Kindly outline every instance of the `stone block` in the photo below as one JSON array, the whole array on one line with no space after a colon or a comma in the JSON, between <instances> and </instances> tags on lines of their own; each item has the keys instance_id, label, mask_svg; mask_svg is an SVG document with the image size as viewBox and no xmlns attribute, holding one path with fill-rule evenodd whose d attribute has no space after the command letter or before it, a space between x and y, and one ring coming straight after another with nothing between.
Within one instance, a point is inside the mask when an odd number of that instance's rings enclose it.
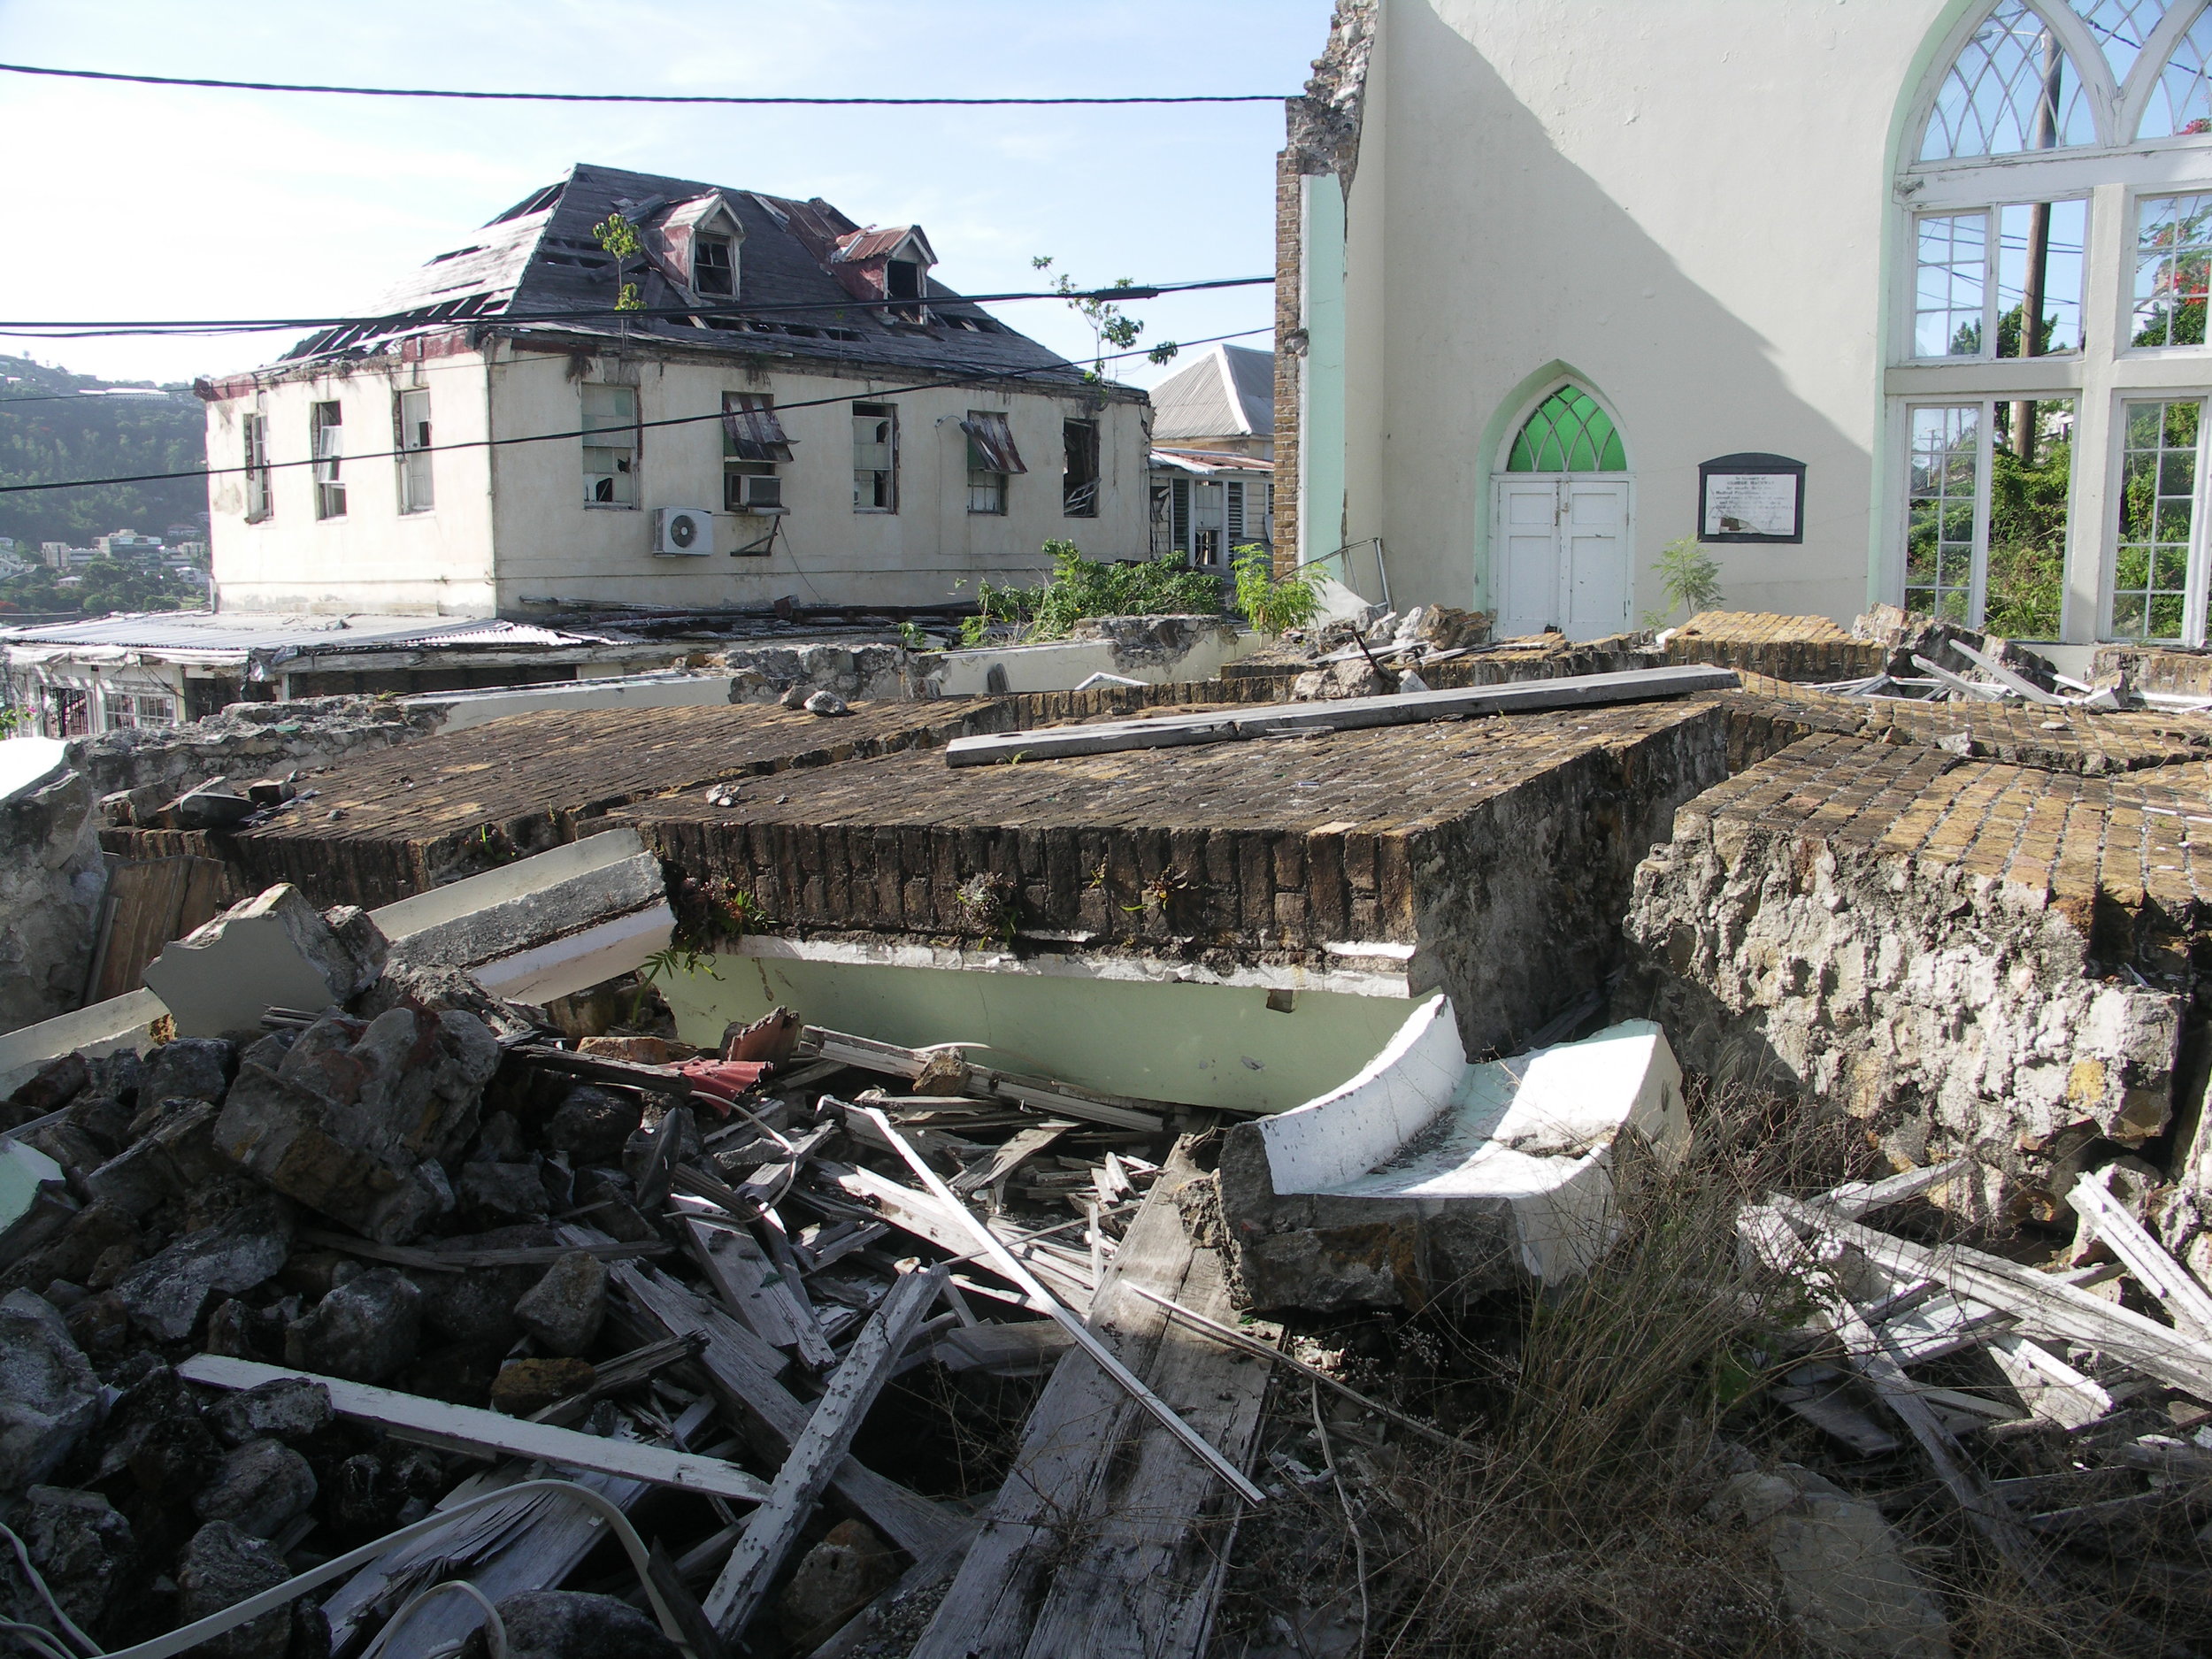
<instances>
[{"instance_id":1,"label":"stone block","mask_svg":"<svg viewBox=\"0 0 2212 1659\"><path fill-rule=\"evenodd\" d=\"M317 1011L347 1001L377 978L385 961L386 944L380 932L357 911L336 912L328 919L289 883L282 883L234 906L181 940L171 942L145 971L146 984L168 1009L181 1036L210 1036L257 1026L265 1008L273 1005Z\"/></svg>"},{"instance_id":2,"label":"stone block","mask_svg":"<svg viewBox=\"0 0 2212 1659\"><path fill-rule=\"evenodd\" d=\"M291 1208L280 1198L265 1197L245 1207L223 1222L184 1236L125 1274L114 1286L136 1326L158 1341L178 1341L190 1335L211 1299L239 1294L265 1282L281 1269L290 1252L292 1234Z\"/></svg>"},{"instance_id":3,"label":"stone block","mask_svg":"<svg viewBox=\"0 0 2212 1659\"><path fill-rule=\"evenodd\" d=\"M436 1015L399 1006L366 1023L334 1013L317 1022L278 1058L259 1044L245 1056L214 1128L215 1146L273 1187L383 1242L402 1242L451 1206L454 1195L439 1160L457 1156L476 1130L481 1090L499 1064L498 1043L480 1019L456 1010Z\"/></svg>"},{"instance_id":4,"label":"stone block","mask_svg":"<svg viewBox=\"0 0 2212 1659\"><path fill-rule=\"evenodd\" d=\"M71 1337L60 1314L41 1297L19 1289L0 1299L0 1493L15 1493L41 1480L60 1464L98 1417L100 1385L90 1365Z\"/></svg>"}]
</instances>

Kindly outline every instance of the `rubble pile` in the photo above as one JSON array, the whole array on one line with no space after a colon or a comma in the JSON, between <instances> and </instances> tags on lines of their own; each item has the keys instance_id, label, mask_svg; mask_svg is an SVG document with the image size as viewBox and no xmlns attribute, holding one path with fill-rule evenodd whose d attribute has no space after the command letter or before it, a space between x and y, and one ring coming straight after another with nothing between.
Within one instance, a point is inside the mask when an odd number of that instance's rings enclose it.
<instances>
[{"instance_id":1,"label":"rubble pile","mask_svg":"<svg viewBox=\"0 0 2212 1659\"><path fill-rule=\"evenodd\" d=\"M661 1036L557 1039L534 1010L495 1002L461 979L393 969L319 1013L272 1006L258 1030L175 1038L140 1053L58 1057L0 1107L14 1207L0 1236L0 1510L55 1602L103 1648L116 1648L228 1608L537 1471L581 1483L657 1541L652 1580L584 1568L598 1524L542 1494L454 1521L432 1544L402 1542L210 1643L230 1659L311 1659L355 1651L428 1584L465 1576L497 1603L509 1651L660 1654L701 1618L757 1653L805 1652L961 1528L964 1509L902 1483L926 1463L879 1425L867 1466L847 1455L891 1380L899 1401L876 1411L944 1441L1021 1402L1075 1340L1038 1308L1048 1298L1079 1321L1167 1155L1169 1125L1141 1105L808 1027L782 1011L704 1054ZM482 1609L454 1594L411 1610L398 1651L424 1651L481 1623ZM18 1574L4 1617L57 1631L38 1585Z\"/></svg>"}]
</instances>

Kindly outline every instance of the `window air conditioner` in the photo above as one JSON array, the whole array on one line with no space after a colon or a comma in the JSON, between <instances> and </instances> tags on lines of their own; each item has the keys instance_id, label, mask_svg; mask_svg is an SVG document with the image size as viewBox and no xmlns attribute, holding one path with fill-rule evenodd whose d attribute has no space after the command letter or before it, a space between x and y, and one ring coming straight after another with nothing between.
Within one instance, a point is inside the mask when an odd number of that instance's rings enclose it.
<instances>
[{"instance_id":1,"label":"window air conditioner","mask_svg":"<svg viewBox=\"0 0 2212 1659\"><path fill-rule=\"evenodd\" d=\"M708 556L713 551L713 514L703 508L664 508L656 511L653 518L654 553L663 556Z\"/></svg>"},{"instance_id":2,"label":"window air conditioner","mask_svg":"<svg viewBox=\"0 0 2212 1659\"><path fill-rule=\"evenodd\" d=\"M742 513L780 513L786 511L780 496L781 478L774 475L739 475L733 479L736 492L732 511Z\"/></svg>"}]
</instances>

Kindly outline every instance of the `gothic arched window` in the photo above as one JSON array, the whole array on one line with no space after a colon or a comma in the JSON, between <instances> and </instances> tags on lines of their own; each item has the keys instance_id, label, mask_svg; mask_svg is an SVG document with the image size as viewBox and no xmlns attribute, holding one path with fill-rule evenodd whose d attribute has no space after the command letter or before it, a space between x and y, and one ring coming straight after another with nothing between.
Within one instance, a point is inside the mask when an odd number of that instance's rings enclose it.
<instances>
[{"instance_id":1,"label":"gothic arched window","mask_svg":"<svg viewBox=\"0 0 2212 1659\"><path fill-rule=\"evenodd\" d=\"M2020 638L2206 640L2212 580L2205 534L2203 407L2212 396L2206 310L2212 296L2212 12L2205 0L1987 0L1955 25L1910 113L1896 186L1910 285L1901 284L1887 380L1892 516L1887 587L1908 604Z\"/></svg>"}]
</instances>

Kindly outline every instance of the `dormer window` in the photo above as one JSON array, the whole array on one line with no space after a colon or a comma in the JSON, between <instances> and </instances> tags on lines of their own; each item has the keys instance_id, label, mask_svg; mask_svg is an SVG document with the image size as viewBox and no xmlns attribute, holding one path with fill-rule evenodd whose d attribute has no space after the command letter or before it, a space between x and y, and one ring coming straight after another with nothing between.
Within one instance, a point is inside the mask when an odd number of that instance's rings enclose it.
<instances>
[{"instance_id":1,"label":"dormer window","mask_svg":"<svg viewBox=\"0 0 2212 1659\"><path fill-rule=\"evenodd\" d=\"M887 299L895 302L918 302L923 296L921 265L914 260L895 258L887 261L885 268L885 291ZM923 319L922 309L918 303L895 306L895 314L906 320L919 321Z\"/></svg>"},{"instance_id":2,"label":"dormer window","mask_svg":"<svg viewBox=\"0 0 2212 1659\"><path fill-rule=\"evenodd\" d=\"M699 295L732 297L734 294L733 245L730 238L723 235L699 234L695 239L694 255L694 288Z\"/></svg>"}]
</instances>

